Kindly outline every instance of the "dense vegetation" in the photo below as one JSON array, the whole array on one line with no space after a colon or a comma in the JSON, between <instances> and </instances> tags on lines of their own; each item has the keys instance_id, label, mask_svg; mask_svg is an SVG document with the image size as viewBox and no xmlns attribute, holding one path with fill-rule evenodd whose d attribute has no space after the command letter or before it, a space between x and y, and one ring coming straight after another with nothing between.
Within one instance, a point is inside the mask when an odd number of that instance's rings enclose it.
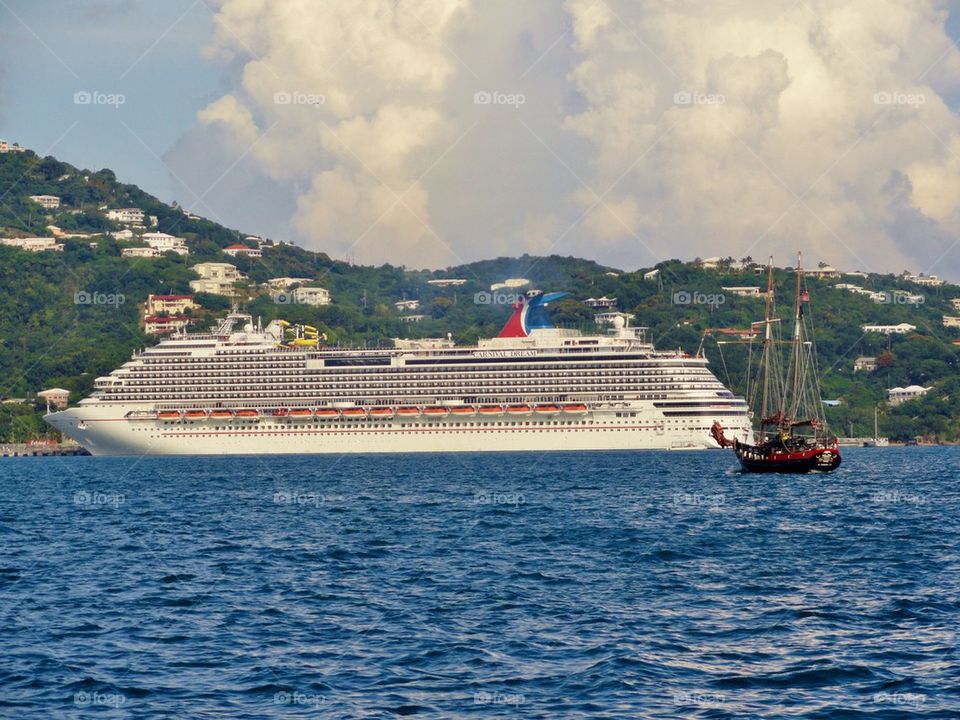
<instances>
[{"instance_id":1,"label":"dense vegetation","mask_svg":"<svg viewBox=\"0 0 960 720\"><path fill-rule=\"evenodd\" d=\"M242 285L242 307L267 321L277 316L322 327L330 344L387 345L396 337L451 336L463 344L497 333L510 311L506 306L488 302L490 285L510 277L529 278L531 287L571 293L553 307L556 324L595 332L594 312L581 301L589 297L616 297L618 309L633 313L659 347L706 351L718 376L736 392L744 392L750 348L743 344L719 344L708 328L747 328L763 315L762 299L733 296L721 287L763 284L757 268L727 262L715 270L673 259L658 265L660 278L644 280L646 270L623 272L586 260L553 256L492 259L435 272L387 265L373 267L352 265L288 244L267 245L262 259L226 258L220 249L244 237L237 231L190 216L131 185L120 184L110 170L90 171L29 153L0 155L0 236L50 235L49 224L67 231L98 233L119 229L103 214L106 207L137 207L158 218L157 229L186 238L192 252L187 258L170 253L159 259L121 258L122 244L103 234L91 239L66 239L64 253L32 253L0 246L0 365L2 398L27 398L29 405L0 404L0 439L24 439L46 432L33 399L40 388L57 386L69 389L75 402L90 391L94 379L121 364L133 350L156 341L143 333L139 306L149 293L187 293L194 275L189 266L204 260L232 261L251 278ZM918 437L941 441L960 440L960 381L957 374L957 330L943 328L941 316L954 313L948 300L960 294L957 286L922 287L889 274L843 279L876 291L904 290L925 296L922 305L882 304L834 287L839 281L808 279L823 385L823 398L841 401L826 412L838 434L872 435L874 407L880 407L880 433L902 441ZM279 304L259 288L259 284L278 276L311 278L331 292L334 303L325 307ZM892 409L886 403L886 388L912 384L935 387L927 396ZM915 324L917 332L891 337L861 333L862 323L902 323ZM230 301L218 296L198 295L203 325L228 308ZM793 271L777 269L777 305L789 308ZM420 323L403 323L394 302L404 299L419 300ZM880 367L874 372L853 373L853 360L860 355L880 357ZM62 208L48 212L28 199L41 193L62 197ZM677 304L678 292L713 297L724 302ZM454 288L427 284L439 278L462 278L468 282ZM78 304L84 293L98 301Z\"/></svg>"}]
</instances>

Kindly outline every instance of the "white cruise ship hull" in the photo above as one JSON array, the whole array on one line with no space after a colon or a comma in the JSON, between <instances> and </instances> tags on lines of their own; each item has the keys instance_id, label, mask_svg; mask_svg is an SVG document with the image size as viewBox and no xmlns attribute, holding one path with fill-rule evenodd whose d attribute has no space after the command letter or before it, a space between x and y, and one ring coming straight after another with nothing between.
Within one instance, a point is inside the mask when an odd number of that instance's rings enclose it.
<instances>
[{"instance_id":1,"label":"white cruise ship hull","mask_svg":"<svg viewBox=\"0 0 960 720\"><path fill-rule=\"evenodd\" d=\"M165 455L236 455L384 453L511 452L710 449L720 447L699 424L667 428L666 423L637 411L635 417L617 418L615 413L595 413L572 420L534 417L459 420L449 418L433 420L309 420L304 422L288 419L233 420L219 425L210 420L188 421L129 420L124 417L135 406L83 406L45 416L46 421L95 455L120 456ZM751 439L750 427L732 428L741 439Z\"/></svg>"},{"instance_id":2,"label":"white cruise ship hull","mask_svg":"<svg viewBox=\"0 0 960 720\"><path fill-rule=\"evenodd\" d=\"M212 333L178 335L137 353L109 375L95 379L93 394L74 408L46 415L46 421L95 455L235 455L597 450L685 449L718 447L709 430L716 420L743 443L752 441L747 404L727 390L708 369L706 357L661 351L645 341L642 331L619 326L608 336L584 336L572 330L527 327L544 321L531 312L552 297L535 294L519 305L501 335L472 346L455 346L451 340L403 341L394 349L321 349L313 339L300 346L288 342L290 327L276 320L263 330L246 315L231 315ZM298 326L298 333L317 329Z\"/></svg>"}]
</instances>

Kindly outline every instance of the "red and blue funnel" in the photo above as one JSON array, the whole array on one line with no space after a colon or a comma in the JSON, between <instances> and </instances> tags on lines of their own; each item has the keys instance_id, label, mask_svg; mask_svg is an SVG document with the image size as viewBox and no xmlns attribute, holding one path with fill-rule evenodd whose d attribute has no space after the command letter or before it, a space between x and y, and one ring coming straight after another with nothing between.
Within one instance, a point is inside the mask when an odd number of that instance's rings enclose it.
<instances>
[{"instance_id":1,"label":"red and blue funnel","mask_svg":"<svg viewBox=\"0 0 960 720\"><path fill-rule=\"evenodd\" d=\"M513 314L501 331L498 336L503 338L528 337L533 330L542 329L554 328L545 306L551 302L567 296L568 292L557 292L545 294L539 291L528 291L518 302L513 305Z\"/></svg>"}]
</instances>

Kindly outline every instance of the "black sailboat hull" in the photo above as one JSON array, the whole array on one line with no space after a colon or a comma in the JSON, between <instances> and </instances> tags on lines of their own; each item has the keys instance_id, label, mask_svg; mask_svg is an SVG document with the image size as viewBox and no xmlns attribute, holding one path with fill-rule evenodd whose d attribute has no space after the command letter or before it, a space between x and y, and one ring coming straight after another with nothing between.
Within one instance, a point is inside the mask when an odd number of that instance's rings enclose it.
<instances>
[{"instance_id":1,"label":"black sailboat hull","mask_svg":"<svg viewBox=\"0 0 960 720\"><path fill-rule=\"evenodd\" d=\"M802 448L790 448L767 445L758 446L735 442L734 450L744 472L762 473L767 472L786 473L831 472L837 469L842 463L838 448L834 446Z\"/></svg>"}]
</instances>

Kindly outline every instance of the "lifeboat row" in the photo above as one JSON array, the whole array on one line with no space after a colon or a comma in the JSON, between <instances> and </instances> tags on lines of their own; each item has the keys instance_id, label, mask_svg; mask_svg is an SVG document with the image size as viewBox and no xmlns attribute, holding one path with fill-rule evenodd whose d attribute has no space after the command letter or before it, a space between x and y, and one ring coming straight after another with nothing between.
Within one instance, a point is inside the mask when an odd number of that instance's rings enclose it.
<instances>
[{"instance_id":1,"label":"lifeboat row","mask_svg":"<svg viewBox=\"0 0 960 720\"><path fill-rule=\"evenodd\" d=\"M489 416L553 416L558 414L577 416L585 415L589 408L584 404L518 404L514 405L491 405L427 406L422 408L414 406L364 408L360 407L330 408L279 408L268 412L254 409L172 410L162 410L155 413L159 420L183 420L194 421L210 419L214 420L255 419L262 417L302 419L315 417L319 419L352 418L368 417L386 419L396 418L407 419L423 417L429 418Z\"/></svg>"}]
</instances>

